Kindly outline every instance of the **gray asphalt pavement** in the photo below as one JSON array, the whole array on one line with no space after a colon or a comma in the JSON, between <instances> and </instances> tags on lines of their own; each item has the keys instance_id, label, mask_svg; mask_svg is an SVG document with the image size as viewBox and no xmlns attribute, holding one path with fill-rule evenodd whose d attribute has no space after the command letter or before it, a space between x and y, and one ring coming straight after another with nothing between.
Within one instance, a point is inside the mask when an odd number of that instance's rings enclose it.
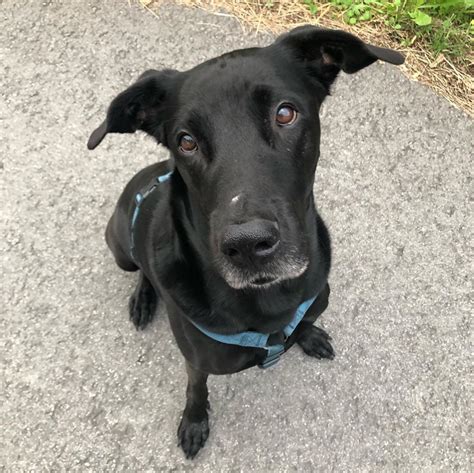
<instances>
[{"instance_id":1,"label":"gray asphalt pavement","mask_svg":"<svg viewBox=\"0 0 474 473\"><path fill-rule=\"evenodd\" d=\"M110 99L147 68L174 67L184 69L231 49L270 42L271 38L244 33L234 19L165 5L156 17L131 2L34 1L27 4L5 0L0 7L0 148L2 160L2 312L0 322L1 390L0 469L7 471L259 471L347 472L378 471L472 471L472 295L472 218L469 209L474 122L426 88L405 78L396 67L378 64L354 76L342 76L323 109L321 158L315 186L316 200L332 234L334 250L331 303L320 324L333 336L337 357L333 362L319 362L304 356L297 346L272 370L251 369L237 375L210 378L211 432L207 445L194 462L186 461L176 445L177 424L184 402L185 371L182 358L173 340L163 307L148 331L136 332L128 321L127 301L137 277L117 269L102 236L119 193L131 176L145 165L166 157L166 152L144 136L112 135L94 153L86 150L88 134L100 123Z\"/></svg>"}]
</instances>

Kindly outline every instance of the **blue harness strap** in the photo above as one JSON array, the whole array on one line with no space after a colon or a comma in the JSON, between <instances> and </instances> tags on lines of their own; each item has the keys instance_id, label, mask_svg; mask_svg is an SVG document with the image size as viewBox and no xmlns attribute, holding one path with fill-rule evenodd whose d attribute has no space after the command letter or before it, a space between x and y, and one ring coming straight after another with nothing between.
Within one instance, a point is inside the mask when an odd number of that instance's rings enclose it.
<instances>
[{"instance_id":1,"label":"blue harness strap","mask_svg":"<svg viewBox=\"0 0 474 473\"><path fill-rule=\"evenodd\" d=\"M134 261L136 261L135 252L135 241L134 236L136 223L139 215L141 206L144 200L157 188L158 184L162 183L168 180L173 173L172 171L163 175L156 177L148 187L144 191L138 192L135 196L135 208L132 216L130 230L130 253Z\"/></svg>"},{"instance_id":2,"label":"blue harness strap","mask_svg":"<svg viewBox=\"0 0 474 473\"><path fill-rule=\"evenodd\" d=\"M285 350L283 344L268 345L268 341L271 334L266 334L258 332L248 331L227 335L212 332L192 320L188 319L204 334L210 338L221 343L239 346L265 349L267 352L267 356L259 366L261 368L267 368L277 363ZM307 311L316 299L317 295L303 302L303 303L298 307L292 320L288 325L283 328L283 332L285 337L285 341L291 336L305 315Z\"/></svg>"}]
</instances>

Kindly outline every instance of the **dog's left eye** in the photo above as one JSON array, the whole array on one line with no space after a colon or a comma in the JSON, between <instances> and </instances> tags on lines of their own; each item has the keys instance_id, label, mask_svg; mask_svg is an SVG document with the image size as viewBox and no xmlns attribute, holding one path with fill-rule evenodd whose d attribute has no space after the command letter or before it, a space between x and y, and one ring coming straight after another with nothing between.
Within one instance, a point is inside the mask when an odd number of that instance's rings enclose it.
<instances>
[{"instance_id":1,"label":"dog's left eye","mask_svg":"<svg viewBox=\"0 0 474 473\"><path fill-rule=\"evenodd\" d=\"M291 105L287 104L283 104L278 107L275 119L278 125L283 126L287 126L293 124L296 120L297 116L297 112Z\"/></svg>"},{"instance_id":2,"label":"dog's left eye","mask_svg":"<svg viewBox=\"0 0 474 473\"><path fill-rule=\"evenodd\" d=\"M195 140L191 135L185 133L180 136L179 141L179 148L181 152L186 153L192 153L197 150L197 144Z\"/></svg>"}]
</instances>

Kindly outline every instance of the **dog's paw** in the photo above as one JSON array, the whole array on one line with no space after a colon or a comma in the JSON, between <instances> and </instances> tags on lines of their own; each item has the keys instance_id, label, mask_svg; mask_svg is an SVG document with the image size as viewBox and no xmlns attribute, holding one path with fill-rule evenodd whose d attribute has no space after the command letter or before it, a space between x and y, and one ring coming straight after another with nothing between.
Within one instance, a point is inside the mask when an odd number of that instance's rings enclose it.
<instances>
[{"instance_id":1,"label":"dog's paw","mask_svg":"<svg viewBox=\"0 0 474 473\"><path fill-rule=\"evenodd\" d=\"M136 289L136 290L129 299L129 309L130 319L137 329L144 329L152 319L156 310L158 299L154 290L151 286L145 288L141 287Z\"/></svg>"},{"instance_id":2,"label":"dog's paw","mask_svg":"<svg viewBox=\"0 0 474 473\"><path fill-rule=\"evenodd\" d=\"M320 359L324 358L331 359L335 358L335 352L330 342L331 338L324 330L315 326L311 325L300 336L300 338L296 341L307 355Z\"/></svg>"},{"instance_id":3,"label":"dog's paw","mask_svg":"<svg viewBox=\"0 0 474 473\"><path fill-rule=\"evenodd\" d=\"M178 445L181 447L185 454L186 458L190 459L194 458L199 451L204 445L209 435L209 427L207 413L204 419L198 422L191 422L184 413L178 429Z\"/></svg>"}]
</instances>

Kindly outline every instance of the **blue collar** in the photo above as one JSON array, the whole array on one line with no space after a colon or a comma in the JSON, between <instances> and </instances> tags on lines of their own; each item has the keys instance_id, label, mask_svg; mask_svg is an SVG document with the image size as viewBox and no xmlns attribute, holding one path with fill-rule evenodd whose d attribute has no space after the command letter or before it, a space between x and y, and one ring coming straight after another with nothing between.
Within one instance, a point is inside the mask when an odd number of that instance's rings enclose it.
<instances>
[{"instance_id":1,"label":"blue collar","mask_svg":"<svg viewBox=\"0 0 474 473\"><path fill-rule=\"evenodd\" d=\"M284 344L268 345L268 341L271 334L267 334L258 332L248 331L227 335L212 332L192 320L188 319L204 334L210 338L221 343L232 345L265 349L267 352L267 356L259 366L261 368L267 368L278 362L285 349ZM291 322L282 329L286 341L295 330L305 315L307 311L316 299L317 295L301 303L297 309Z\"/></svg>"}]
</instances>

